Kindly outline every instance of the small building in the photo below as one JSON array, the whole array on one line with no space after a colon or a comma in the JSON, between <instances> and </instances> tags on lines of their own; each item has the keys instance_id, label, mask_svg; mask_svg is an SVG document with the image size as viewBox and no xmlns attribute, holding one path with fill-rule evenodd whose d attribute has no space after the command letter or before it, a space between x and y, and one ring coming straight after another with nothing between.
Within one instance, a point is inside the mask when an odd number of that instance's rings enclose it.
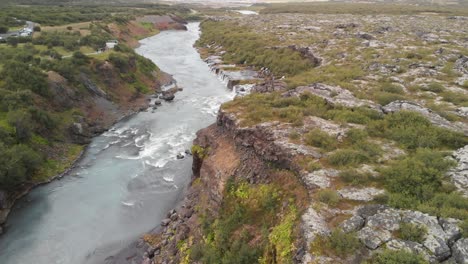
<instances>
[{"instance_id":1,"label":"small building","mask_svg":"<svg viewBox=\"0 0 468 264\"><path fill-rule=\"evenodd\" d=\"M106 49L112 49L117 45L119 44L118 40L110 40L106 42Z\"/></svg>"}]
</instances>

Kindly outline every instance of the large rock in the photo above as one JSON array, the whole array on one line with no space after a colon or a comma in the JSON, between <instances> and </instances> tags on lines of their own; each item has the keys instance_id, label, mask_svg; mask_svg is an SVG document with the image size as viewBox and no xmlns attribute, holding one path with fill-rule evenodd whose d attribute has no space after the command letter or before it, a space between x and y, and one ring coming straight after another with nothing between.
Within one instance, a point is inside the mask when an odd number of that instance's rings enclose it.
<instances>
[{"instance_id":1,"label":"large rock","mask_svg":"<svg viewBox=\"0 0 468 264\"><path fill-rule=\"evenodd\" d=\"M457 163L457 166L449 171L448 175L450 176L452 181L459 191L466 197L468 197L468 144L462 148L454 152L452 156Z\"/></svg>"},{"instance_id":2,"label":"large rock","mask_svg":"<svg viewBox=\"0 0 468 264\"><path fill-rule=\"evenodd\" d=\"M468 128L466 125L454 124L439 115L431 110L420 105L416 103L408 101L397 100L397 101L392 102L382 108L384 113L388 114L404 110L417 112L425 117L433 124L440 127L463 133L468 134Z\"/></svg>"},{"instance_id":3,"label":"large rock","mask_svg":"<svg viewBox=\"0 0 468 264\"><path fill-rule=\"evenodd\" d=\"M388 209L386 210L378 213L374 215L367 218L367 226L373 229L382 229L390 231L395 231L399 229L400 225L399 226L401 219L400 213L396 210L392 209Z\"/></svg>"},{"instance_id":4,"label":"large rock","mask_svg":"<svg viewBox=\"0 0 468 264\"><path fill-rule=\"evenodd\" d=\"M424 247L420 244L412 241L408 241L397 239L391 239L386 245L387 248L391 250L403 250L408 251L414 254L419 254L424 256L429 259L429 257Z\"/></svg>"},{"instance_id":5,"label":"large rock","mask_svg":"<svg viewBox=\"0 0 468 264\"><path fill-rule=\"evenodd\" d=\"M384 190L379 189L371 187L365 188L359 188L349 187L351 188L346 188L339 190L338 191L338 192L343 198L356 201L369 201L373 200L376 196L384 193Z\"/></svg>"},{"instance_id":6,"label":"large rock","mask_svg":"<svg viewBox=\"0 0 468 264\"><path fill-rule=\"evenodd\" d=\"M343 222L340 226L343 231L347 233L359 230L360 229L364 226L365 222L364 218L358 215L355 215Z\"/></svg>"},{"instance_id":7,"label":"large rock","mask_svg":"<svg viewBox=\"0 0 468 264\"><path fill-rule=\"evenodd\" d=\"M320 169L322 170L313 171L313 172L302 175L301 175L304 182L308 188L312 189L319 188L323 189L324 188L329 188L330 186L330 177L337 177L339 172L337 170L331 169Z\"/></svg>"},{"instance_id":8,"label":"large rock","mask_svg":"<svg viewBox=\"0 0 468 264\"><path fill-rule=\"evenodd\" d=\"M358 232L358 237L365 246L370 249L374 250L381 246L383 244L387 242L392 239L392 234L388 230L380 229L374 229L370 227L366 226Z\"/></svg>"},{"instance_id":9,"label":"large rock","mask_svg":"<svg viewBox=\"0 0 468 264\"><path fill-rule=\"evenodd\" d=\"M468 264L468 238L463 238L465 239L461 239L456 242L452 249L453 258L455 259L456 263L463 264Z\"/></svg>"}]
</instances>

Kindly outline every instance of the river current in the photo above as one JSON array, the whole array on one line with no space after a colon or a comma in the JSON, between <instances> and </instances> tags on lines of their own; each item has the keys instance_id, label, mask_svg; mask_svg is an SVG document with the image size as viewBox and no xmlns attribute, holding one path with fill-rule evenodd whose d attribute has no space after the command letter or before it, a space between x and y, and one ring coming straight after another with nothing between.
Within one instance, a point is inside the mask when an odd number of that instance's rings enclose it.
<instances>
[{"instance_id":1,"label":"river current","mask_svg":"<svg viewBox=\"0 0 468 264\"><path fill-rule=\"evenodd\" d=\"M164 71L174 76L178 86L184 90L176 94L174 102L165 103L155 111L141 112L117 124L107 132L93 139L78 165L61 179L35 189L17 203L9 217L5 234L0 237L0 264L62 264L103 263L105 257L115 253L158 224L168 211L179 200L191 177L191 166L192 160L190 156L180 160L176 159L177 154L189 149L197 131L214 122L220 104L233 98L233 95L200 57L193 45L199 36L199 23L188 23L188 31L166 31L141 41L141 45L136 51L154 62Z\"/></svg>"}]
</instances>

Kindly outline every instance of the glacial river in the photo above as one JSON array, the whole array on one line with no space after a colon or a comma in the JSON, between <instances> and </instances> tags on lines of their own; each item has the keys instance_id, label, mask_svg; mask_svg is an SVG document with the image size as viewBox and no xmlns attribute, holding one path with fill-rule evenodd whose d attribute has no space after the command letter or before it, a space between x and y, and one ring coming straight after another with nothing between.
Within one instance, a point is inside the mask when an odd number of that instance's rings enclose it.
<instances>
[{"instance_id":1,"label":"glacial river","mask_svg":"<svg viewBox=\"0 0 468 264\"><path fill-rule=\"evenodd\" d=\"M177 161L176 155L191 147L196 131L214 122L217 111L221 103L230 99L234 96L202 60L193 45L199 36L199 23L190 23L187 31L167 31L141 41L141 45L137 52L153 61L165 72L172 74L183 91L176 94L175 101L164 104L155 111L141 112L130 118L117 124L109 131L94 139L76 168L63 178L35 189L16 205L8 220L6 233L0 236L0 264L67 264L102 263L106 257L117 252L142 234L157 226L168 211L180 198L191 177L191 157Z\"/></svg>"}]
</instances>

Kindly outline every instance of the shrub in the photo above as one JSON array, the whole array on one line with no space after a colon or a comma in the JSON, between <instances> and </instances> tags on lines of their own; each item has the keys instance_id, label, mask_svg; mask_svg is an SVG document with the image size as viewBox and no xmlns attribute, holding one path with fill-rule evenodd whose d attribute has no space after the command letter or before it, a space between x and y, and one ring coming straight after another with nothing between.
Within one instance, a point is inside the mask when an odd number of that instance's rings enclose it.
<instances>
[{"instance_id":1,"label":"shrub","mask_svg":"<svg viewBox=\"0 0 468 264\"><path fill-rule=\"evenodd\" d=\"M14 145L13 147L9 148L0 143L0 151L3 155L0 155L0 189L10 189L31 179L32 175L38 168L42 161L40 156L33 150L25 145Z\"/></svg>"},{"instance_id":2,"label":"shrub","mask_svg":"<svg viewBox=\"0 0 468 264\"><path fill-rule=\"evenodd\" d=\"M340 179L346 183L356 186L361 186L366 184L372 181L373 180L373 176L371 174L367 173L361 173L355 170L343 170L345 171L341 171L339 175Z\"/></svg>"},{"instance_id":3,"label":"shrub","mask_svg":"<svg viewBox=\"0 0 468 264\"><path fill-rule=\"evenodd\" d=\"M339 229L335 229L328 237L324 236L320 236L315 239L311 246L312 252L321 255L334 256L338 256L343 258L353 254L361 248L361 244L359 240L354 232L350 233L346 233Z\"/></svg>"},{"instance_id":4,"label":"shrub","mask_svg":"<svg viewBox=\"0 0 468 264\"><path fill-rule=\"evenodd\" d=\"M466 137L463 134L440 128L433 125L425 117L418 113L409 111L399 111L399 112L387 115L383 120L378 120L369 125L368 130L371 136L384 137L398 142L405 147L409 149L424 148L434 148L443 147L458 148L464 146L468 141Z\"/></svg>"},{"instance_id":5,"label":"shrub","mask_svg":"<svg viewBox=\"0 0 468 264\"><path fill-rule=\"evenodd\" d=\"M325 190L320 190L317 194L318 200L331 206L335 206L340 202L341 198L341 197L336 191L329 189L323 189Z\"/></svg>"},{"instance_id":6,"label":"shrub","mask_svg":"<svg viewBox=\"0 0 468 264\"><path fill-rule=\"evenodd\" d=\"M423 256L404 250L393 251L391 250L386 250L374 257L370 262L370 263L375 264L429 264L429 262L425 260Z\"/></svg>"},{"instance_id":7,"label":"shrub","mask_svg":"<svg viewBox=\"0 0 468 264\"><path fill-rule=\"evenodd\" d=\"M386 105L392 102L399 100L403 100L406 99L402 96L398 94L385 92L380 92L376 94L375 98L378 103L382 105Z\"/></svg>"},{"instance_id":8,"label":"shrub","mask_svg":"<svg viewBox=\"0 0 468 264\"><path fill-rule=\"evenodd\" d=\"M441 191L442 187L442 182L445 173L453 164L453 162L445 159L443 154L439 152L435 152L427 149L419 149L415 154L402 160L396 162L391 166L382 170L382 175L385 181L385 185L390 192L397 193L409 197L411 197L419 201L427 201L434 197L435 193Z\"/></svg>"},{"instance_id":9,"label":"shrub","mask_svg":"<svg viewBox=\"0 0 468 264\"><path fill-rule=\"evenodd\" d=\"M435 93L439 93L443 91L444 89L443 85L439 84L441 83L432 82L426 86L422 86L420 90L433 92Z\"/></svg>"},{"instance_id":10,"label":"shrub","mask_svg":"<svg viewBox=\"0 0 468 264\"><path fill-rule=\"evenodd\" d=\"M386 82L387 83L383 83L380 88L383 92L394 94L403 94L404 92L404 91L401 86L394 84Z\"/></svg>"},{"instance_id":11,"label":"shrub","mask_svg":"<svg viewBox=\"0 0 468 264\"><path fill-rule=\"evenodd\" d=\"M319 129L315 129L308 132L305 136L305 142L309 145L316 147L322 148L328 150L332 150L336 148L336 139L332 136L325 132Z\"/></svg>"},{"instance_id":12,"label":"shrub","mask_svg":"<svg viewBox=\"0 0 468 264\"><path fill-rule=\"evenodd\" d=\"M460 230L461 228L462 235L464 238L468 238L468 219L465 219L464 221L459 224Z\"/></svg>"},{"instance_id":13,"label":"shrub","mask_svg":"<svg viewBox=\"0 0 468 264\"><path fill-rule=\"evenodd\" d=\"M359 150L347 149L340 149L328 156L328 160L331 165L342 167L343 166L352 166L361 164L370 160L369 156L364 152Z\"/></svg>"},{"instance_id":14,"label":"shrub","mask_svg":"<svg viewBox=\"0 0 468 264\"><path fill-rule=\"evenodd\" d=\"M346 132L347 140L352 144L354 144L363 142L367 139L368 135L368 134L365 130L361 129L357 129L353 128L353 129L348 130L347 134Z\"/></svg>"},{"instance_id":15,"label":"shrub","mask_svg":"<svg viewBox=\"0 0 468 264\"><path fill-rule=\"evenodd\" d=\"M454 104L466 106L468 106L468 96L465 95L465 94L454 92L448 91L446 91L440 94L442 95L444 101L450 102Z\"/></svg>"},{"instance_id":16,"label":"shrub","mask_svg":"<svg viewBox=\"0 0 468 264\"><path fill-rule=\"evenodd\" d=\"M300 138L300 134L296 131L294 131L289 134L289 138L293 140L296 140Z\"/></svg>"},{"instance_id":17,"label":"shrub","mask_svg":"<svg viewBox=\"0 0 468 264\"><path fill-rule=\"evenodd\" d=\"M330 110L325 113L325 118L332 119L336 121L344 122L349 123L364 124L368 124L372 120L378 120L382 118L382 115L376 111L368 108L363 107L353 108L354 109L337 107L337 108Z\"/></svg>"},{"instance_id":18,"label":"shrub","mask_svg":"<svg viewBox=\"0 0 468 264\"><path fill-rule=\"evenodd\" d=\"M400 228L398 231L398 237L404 240L417 242L418 243L423 243L427 234L427 230L424 226L416 224L410 223L402 223L400 224Z\"/></svg>"}]
</instances>

